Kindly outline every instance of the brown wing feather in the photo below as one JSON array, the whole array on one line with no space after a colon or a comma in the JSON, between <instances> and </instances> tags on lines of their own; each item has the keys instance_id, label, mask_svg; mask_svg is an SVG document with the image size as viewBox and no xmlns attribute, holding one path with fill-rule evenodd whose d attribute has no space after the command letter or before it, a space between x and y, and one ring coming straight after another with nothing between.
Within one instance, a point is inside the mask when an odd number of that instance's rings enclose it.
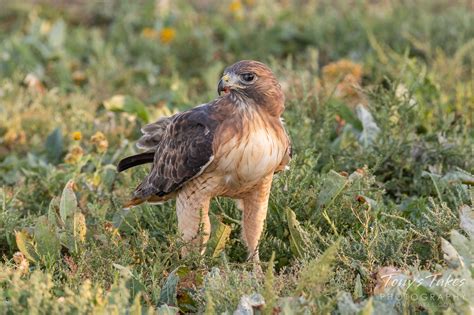
<instances>
[{"instance_id":1,"label":"brown wing feather","mask_svg":"<svg viewBox=\"0 0 474 315\"><path fill-rule=\"evenodd\" d=\"M136 146L140 149L155 151L161 140L166 131L167 127L172 121L172 117L164 117L155 122L145 125L141 130L142 134L143 134L137 142Z\"/></svg>"},{"instance_id":2,"label":"brown wing feather","mask_svg":"<svg viewBox=\"0 0 474 315\"><path fill-rule=\"evenodd\" d=\"M208 105L204 105L180 114L173 116L159 142L157 146L152 171L137 188L132 196L135 199L147 200L153 196L164 196L178 189L186 182L201 172L205 166L207 166L212 159L213 153L212 145L218 122L212 118L212 107Z\"/></svg>"}]
</instances>

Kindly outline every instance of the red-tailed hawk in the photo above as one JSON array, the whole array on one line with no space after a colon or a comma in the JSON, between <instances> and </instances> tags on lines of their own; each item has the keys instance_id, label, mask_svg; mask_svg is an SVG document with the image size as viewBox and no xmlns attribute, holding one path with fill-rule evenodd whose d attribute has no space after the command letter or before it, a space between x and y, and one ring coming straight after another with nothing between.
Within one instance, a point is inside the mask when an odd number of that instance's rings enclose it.
<instances>
[{"instance_id":1,"label":"red-tailed hawk","mask_svg":"<svg viewBox=\"0 0 474 315\"><path fill-rule=\"evenodd\" d=\"M218 85L219 97L211 102L160 120L145 126L142 130L143 135L138 141L137 146L147 152L122 159L117 167L119 172L140 164L153 163L150 173L136 189L128 206L132 206L145 202L161 202L175 197L179 231L188 245L183 251L185 253L196 248L202 249L209 237L211 227L208 214L211 197L223 196L235 199L239 208L243 211L242 219L243 239L248 248L249 258L258 262L258 244L263 228L266 216L271 185L274 173L283 170L291 158L290 142L282 123L281 116L284 110L284 95L278 82L271 70L265 64L255 61L244 60L236 63L226 69Z\"/></svg>"}]
</instances>

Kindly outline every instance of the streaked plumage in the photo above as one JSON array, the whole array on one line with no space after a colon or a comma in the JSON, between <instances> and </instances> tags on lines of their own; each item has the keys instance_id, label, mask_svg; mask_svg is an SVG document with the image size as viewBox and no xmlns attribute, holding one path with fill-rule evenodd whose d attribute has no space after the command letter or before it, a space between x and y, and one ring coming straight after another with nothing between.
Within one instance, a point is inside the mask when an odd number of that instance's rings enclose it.
<instances>
[{"instance_id":1,"label":"streaked plumage","mask_svg":"<svg viewBox=\"0 0 474 315\"><path fill-rule=\"evenodd\" d=\"M271 185L274 173L283 170L290 160L291 150L289 139L285 131L280 117L284 109L284 96L279 84L270 69L264 64L254 61L240 61L225 70L218 89L220 97L213 101L145 126L142 130L143 135L138 141L137 146L147 151L122 160L117 167L119 171L145 163L153 163L151 171L133 193L129 206L147 202L160 202L173 198L177 199L178 228L187 242L199 246L201 241L206 242L210 233L210 225L208 213L210 199L217 196L231 197L237 201L238 206L243 212L243 238L249 250L249 255L258 262L257 248L266 215ZM203 235L197 238L201 225Z\"/></svg>"}]
</instances>

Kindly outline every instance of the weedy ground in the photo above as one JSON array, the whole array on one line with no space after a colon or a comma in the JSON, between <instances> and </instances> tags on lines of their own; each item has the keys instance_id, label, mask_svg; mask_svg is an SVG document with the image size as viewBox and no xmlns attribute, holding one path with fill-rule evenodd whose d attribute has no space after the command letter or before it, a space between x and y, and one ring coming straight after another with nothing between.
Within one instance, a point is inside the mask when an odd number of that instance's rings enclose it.
<instances>
[{"instance_id":1,"label":"weedy ground","mask_svg":"<svg viewBox=\"0 0 474 315\"><path fill-rule=\"evenodd\" d=\"M117 313L221 313L256 309L267 314L320 313L352 314L442 313L466 314L474 311L474 189L474 71L474 10L470 1L309 1L301 2L247 1L198 1L193 4L182 1L78 1L2 2L0 13L0 252L0 308L2 313ZM137 152L133 144L143 124L216 98L216 84L224 67L241 59L258 59L272 66L287 95L284 118L295 148L290 170L275 177L265 231L260 246L263 274L255 272L245 260L245 249L240 238L240 214L231 200L215 199L211 208L214 231L205 255L181 259L178 254L182 243L177 232L173 202L160 206L143 205L126 212L120 206L147 171L147 166L117 175L114 166L121 157Z\"/></svg>"}]
</instances>

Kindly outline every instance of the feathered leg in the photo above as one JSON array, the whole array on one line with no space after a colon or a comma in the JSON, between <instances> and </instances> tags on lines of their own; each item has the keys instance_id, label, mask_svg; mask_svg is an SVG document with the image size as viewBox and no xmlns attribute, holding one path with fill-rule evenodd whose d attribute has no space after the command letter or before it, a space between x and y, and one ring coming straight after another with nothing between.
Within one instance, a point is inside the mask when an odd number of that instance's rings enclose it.
<instances>
[{"instance_id":1,"label":"feathered leg","mask_svg":"<svg viewBox=\"0 0 474 315\"><path fill-rule=\"evenodd\" d=\"M211 229L210 219L208 214L209 210L210 197L196 190L198 185L186 185L178 194L176 201L176 207L178 222L178 228L184 240L187 244L182 248L182 255L184 256L193 251L204 253L205 247L210 235Z\"/></svg>"},{"instance_id":2,"label":"feathered leg","mask_svg":"<svg viewBox=\"0 0 474 315\"><path fill-rule=\"evenodd\" d=\"M265 177L255 189L247 196L240 201L238 201L238 207L243 209L242 221L243 239L247 246L248 252L249 254L248 259L258 263L259 261L258 245L263 229L268 207L268 203L272 181L273 174L268 175L270 176Z\"/></svg>"}]
</instances>

